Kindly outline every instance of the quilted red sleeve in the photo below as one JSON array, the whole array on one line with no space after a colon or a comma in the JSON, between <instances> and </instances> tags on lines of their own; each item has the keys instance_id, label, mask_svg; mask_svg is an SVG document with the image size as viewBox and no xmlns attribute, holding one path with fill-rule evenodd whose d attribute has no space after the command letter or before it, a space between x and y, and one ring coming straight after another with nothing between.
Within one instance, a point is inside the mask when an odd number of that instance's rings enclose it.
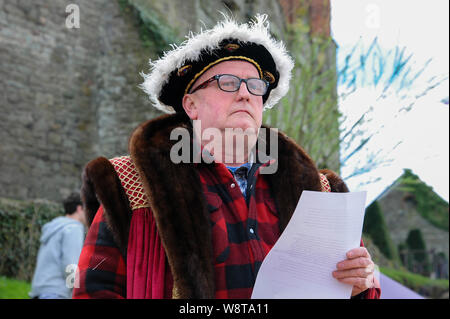
<instances>
[{"instance_id":1,"label":"quilted red sleeve","mask_svg":"<svg viewBox=\"0 0 450 319\"><path fill-rule=\"evenodd\" d=\"M100 206L90 227L79 259L78 270L73 291L73 299L96 299L104 298L109 299L126 298L126 265L123 257L114 241L111 233L107 226L103 212L103 207Z\"/></svg>"}]
</instances>

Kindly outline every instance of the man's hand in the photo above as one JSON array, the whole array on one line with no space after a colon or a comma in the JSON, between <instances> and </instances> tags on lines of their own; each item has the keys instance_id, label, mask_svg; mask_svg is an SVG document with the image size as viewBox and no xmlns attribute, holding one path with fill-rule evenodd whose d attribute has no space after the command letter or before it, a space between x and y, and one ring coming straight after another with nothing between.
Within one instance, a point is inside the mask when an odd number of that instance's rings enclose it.
<instances>
[{"instance_id":1,"label":"man's hand","mask_svg":"<svg viewBox=\"0 0 450 319\"><path fill-rule=\"evenodd\" d=\"M353 285L352 296L354 296L370 288L374 287L374 264L369 253L365 247L359 247L346 252L347 259L337 263L337 270L332 273L334 278L340 281L340 282Z\"/></svg>"}]
</instances>

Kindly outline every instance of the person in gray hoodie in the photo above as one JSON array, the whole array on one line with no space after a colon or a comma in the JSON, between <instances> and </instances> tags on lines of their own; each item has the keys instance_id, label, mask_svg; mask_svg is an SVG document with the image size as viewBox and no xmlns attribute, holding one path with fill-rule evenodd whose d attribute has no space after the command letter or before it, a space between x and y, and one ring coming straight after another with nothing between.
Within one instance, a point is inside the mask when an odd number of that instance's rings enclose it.
<instances>
[{"instance_id":1,"label":"person in gray hoodie","mask_svg":"<svg viewBox=\"0 0 450 319\"><path fill-rule=\"evenodd\" d=\"M79 258L85 238L86 228L86 219L79 194L71 194L63 203L65 212L65 216L57 217L43 226L40 241L40 247L37 258L37 262L32 282L31 291L28 296L37 299L62 299L71 298L74 284L75 273Z\"/></svg>"}]
</instances>

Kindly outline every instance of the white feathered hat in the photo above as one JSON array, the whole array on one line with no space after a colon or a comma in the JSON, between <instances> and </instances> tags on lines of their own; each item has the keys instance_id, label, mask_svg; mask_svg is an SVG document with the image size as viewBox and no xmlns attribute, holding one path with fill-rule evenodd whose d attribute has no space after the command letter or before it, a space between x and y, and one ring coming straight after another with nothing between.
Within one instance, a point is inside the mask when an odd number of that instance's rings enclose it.
<instances>
[{"instance_id":1,"label":"white feathered hat","mask_svg":"<svg viewBox=\"0 0 450 319\"><path fill-rule=\"evenodd\" d=\"M288 55L284 43L275 40L269 33L269 25L266 15L257 14L254 20L244 24L238 24L234 19L227 17L213 28L196 34L191 33L180 46L172 45L173 50L164 53L163 57L154 62L150 61L151 70L149 74L140 73L144 78L144 82L140 86L149 96L156 108L166 113L173 113L182 111L182 98L193 86L196 80L211 67L223 61L234 60L242 60L252 63L258 69L260 76L269 82L269 89L263 97L264 109L268 109L272 107L288 92L291 75L291 71L294 65L292 58Z\"/></svg>"}]
</instances>

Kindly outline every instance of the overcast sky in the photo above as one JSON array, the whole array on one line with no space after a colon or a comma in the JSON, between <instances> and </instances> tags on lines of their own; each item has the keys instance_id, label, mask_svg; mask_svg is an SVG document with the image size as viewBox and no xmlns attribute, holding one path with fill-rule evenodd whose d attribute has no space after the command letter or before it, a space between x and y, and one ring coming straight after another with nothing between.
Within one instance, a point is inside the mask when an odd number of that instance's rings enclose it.
<instances>
[{"instance_id":1,"label":"overcast sky","mask_svg":"<svg viewBox=\"0 0 450 319\"><path fill-rule=\"evenodd\" d=\"M406 52L414 54L410 65L418 70L428 59L433 58L421 78L428 79L434 76L448 76L449 64L449 0L331 0L332 11L331 18L332 36L340 48L350 47L359 41L369 45L376 36L381 47L386 50L392 49L396 46L406 47ZM435 89L431 90L427 95L418 99L411 111L396 118L390 113L384 111L396 104L403 103L394 98L375 103L378 110L378 121L382 121L385 127L370 146L372 151L385 149L399 141L403 142L390 155L394 161L387 167L381 167L362 179L349 179L347 182L353 191L364 190L368 192L367 205L373 200L403 172L403 168L409 168L440 195L445 200L449 201L449 132L448 79ZM358 112L359 106L366 104L377 96L377 92L369 88L363 88L352 96L341 103L341 108L347 112ZM362 189L356 189L357 185L370 177L381 177L380 181L366 186ZM447 105L441 101L447 97Z\"/></svg>"}]
</instances>

